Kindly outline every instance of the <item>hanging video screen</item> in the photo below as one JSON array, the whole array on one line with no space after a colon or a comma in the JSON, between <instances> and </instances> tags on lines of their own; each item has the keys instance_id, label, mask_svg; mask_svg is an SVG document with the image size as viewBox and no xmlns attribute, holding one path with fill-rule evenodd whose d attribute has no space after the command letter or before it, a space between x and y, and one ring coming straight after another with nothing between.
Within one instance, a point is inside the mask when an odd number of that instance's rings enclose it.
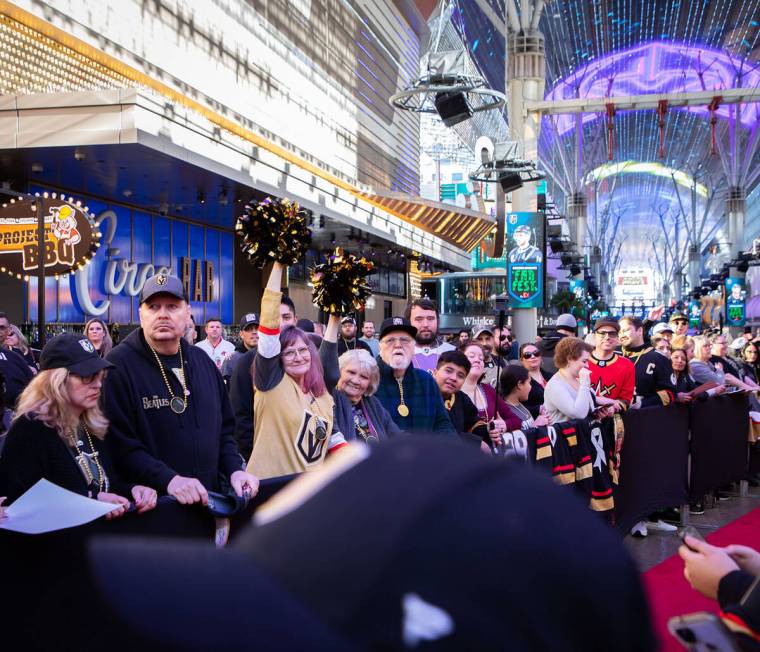
<instances>
[{"instance_id":1,"label":"hanging video screen","mask_svg":"<svg viewBox=\"0 0 760 652\"><path fill-rule=\"evenodd\" d=\"M726 312L726 321L729 326L740 327L745 325L745 296L744 279L735 277L730 277L725 280Z\"/></svg>"},{"instance_id":2,"label":"hanging video screen","mask_svg":"<svg viewBox=\"0 0 760 652\"><path fill-rule=\"evenodd\" d=\"M544 299L545 234L544 229L544 217L542 213L524 212L517 212L507 214L507 267L508 291L512 308L534 308L543 307Z\"/></svg>"}]
</instances>

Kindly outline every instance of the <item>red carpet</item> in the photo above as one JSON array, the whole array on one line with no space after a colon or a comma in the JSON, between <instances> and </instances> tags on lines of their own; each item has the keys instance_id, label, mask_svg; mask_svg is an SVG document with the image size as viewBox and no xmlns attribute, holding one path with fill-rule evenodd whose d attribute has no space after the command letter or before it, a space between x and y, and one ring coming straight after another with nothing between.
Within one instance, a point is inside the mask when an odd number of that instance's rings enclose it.
<instances>
[{"instance_id":1,"label":"red carpet","mask_svg":"<svg viewBox=\"0 0 760 652\"><path fill-rule=\"evenodd\" d=\"M674 555L643 574L644 586L649 598L651 611L655 629L660 641L660 652L683 652L684 648L667 632L667 620L673 616L700 611L717 611L717 602L706 599L690 588L683 575L684 564L678 555ZM707 541L714 545L723 546L733 543L748 545L757 548L760 541L760 508L757 508L744 516L726 525L707 537Z\"/></svg>"}]
</instances>

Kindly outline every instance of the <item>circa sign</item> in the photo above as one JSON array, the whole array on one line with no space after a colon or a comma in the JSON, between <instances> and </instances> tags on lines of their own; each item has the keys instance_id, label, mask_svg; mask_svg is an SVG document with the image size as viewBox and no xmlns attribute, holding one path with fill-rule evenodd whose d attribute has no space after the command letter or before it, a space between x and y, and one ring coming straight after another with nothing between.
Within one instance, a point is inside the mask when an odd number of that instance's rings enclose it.
<instances>
[{"instance_id":1,"label":"circa sign","mask_svg":"<svg viewBox=\"0 0 760 652\"><path fill-rule=\"evenodd\" d=\"M93 218L82 204L62 195L44 193L27 199L13 200L0 206L0 271L19 278L26 278L38 271L42 259L46 275L65 275L82 268L89 262L99 246L100 233L94 223ZM38 234L38 219L44 219L44 246L40 252Z\"/></svg>"}]
</instances>

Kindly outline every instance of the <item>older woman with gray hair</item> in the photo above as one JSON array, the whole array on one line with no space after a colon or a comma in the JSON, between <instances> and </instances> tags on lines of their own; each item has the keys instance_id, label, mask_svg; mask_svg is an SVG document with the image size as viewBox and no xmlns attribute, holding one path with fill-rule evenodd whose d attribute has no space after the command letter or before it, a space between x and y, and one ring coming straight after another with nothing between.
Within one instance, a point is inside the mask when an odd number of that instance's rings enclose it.
<instances>
[{"instance_id":1,"label":"older woman with gray hair","mask_svg":"<svg viewBox=\"0 0 760 652\"><path fill-rule=\"evenodd\" d=\"M339 430L347 441L362 440L371 444L382 442L402 432L377 398L373 396L377 389L380 381L380 375L377 363L370 353L362 349L354 349L345 352L337 359L340 375L333 397L335 402L334 413L334 429Z\"/></svg>"}]
</instances>

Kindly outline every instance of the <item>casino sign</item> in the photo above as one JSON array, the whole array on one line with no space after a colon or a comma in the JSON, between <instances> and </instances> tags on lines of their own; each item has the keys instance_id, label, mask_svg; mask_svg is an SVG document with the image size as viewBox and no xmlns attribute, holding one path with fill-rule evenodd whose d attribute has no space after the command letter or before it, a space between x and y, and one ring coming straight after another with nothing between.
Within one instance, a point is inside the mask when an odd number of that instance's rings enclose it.
<instances>
[{"instance_id":1,"label":"casino sign","mask_svg":"<svg viewBox=\"0 0 760 652\"><path fill-rule=\"evenodd\" d=\"M14 199L0 206L0 271L20 279L28 280L29 276L38 273L41 259L44 263L45 275L59 277L81 269L90 261L100 244L100 234L93 217L82 204L62 195L44 193L30 198ZM44 244L40 253L38 226L38 220L41 216L44 221Z\"/></svg>"}]
</instances>

